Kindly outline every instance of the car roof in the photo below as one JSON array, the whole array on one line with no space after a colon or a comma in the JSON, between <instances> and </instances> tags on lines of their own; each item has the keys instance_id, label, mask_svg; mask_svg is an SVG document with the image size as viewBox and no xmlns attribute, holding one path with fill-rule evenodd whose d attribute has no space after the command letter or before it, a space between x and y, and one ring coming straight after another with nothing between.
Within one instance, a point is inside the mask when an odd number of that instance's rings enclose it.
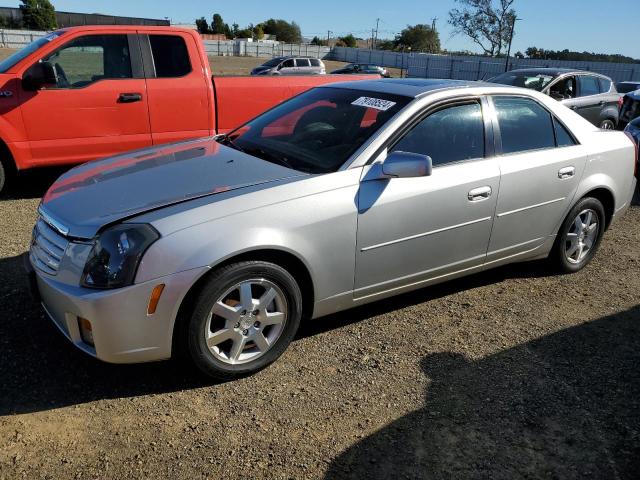
<instances>
[{"instance_id":1,"label":"car roof","mask_svg":"<svg viewBox=\"0 0 640 480\"><path fill-rule=\"evenodd\" d=\"M587 74L599 76L609 78L604 75L596 72L576 69L563 68L557 67L535 67L531 68L514 69L504 73L526 73L545 74L555 76L572 73L577 74Z\"/></svg>"},{"instance_id":2,"label":"car roof","mask_svg":"<svg viewBox=\"0 0 640 480\"><path fill-rule=\"evenodd\" d=\"M640 80L636 81L625 81L617 82L617 84L631 84L633 85L640 84Z\"/></svg>"},{"instance_id":3,"label":"car roof","mask_svg":"<svg viewBox=\"0 0 640 480\"><path fill-rule=\"evenodd\" d=\"M416 98L434 91L446 89L453 89L479 87L502 88L506 86L490 83L477 81L438 79L406 78L397 78L393 79L378 79L333 83L322 86L329 88L345 88L357 90L363 90L372 92L392 94Z\"/></svg>"}]
</instances>

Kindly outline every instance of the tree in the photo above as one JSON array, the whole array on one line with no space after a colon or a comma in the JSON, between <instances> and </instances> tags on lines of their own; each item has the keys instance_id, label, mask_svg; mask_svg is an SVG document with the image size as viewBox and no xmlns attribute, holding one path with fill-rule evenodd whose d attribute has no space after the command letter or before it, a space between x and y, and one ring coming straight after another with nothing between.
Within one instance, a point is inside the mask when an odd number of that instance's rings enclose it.
<instances>
[{"instance_id":1,"label":"tree","mask_svg":"<svg viewBox=\"0 0 640 480\"><path fill-rule=\"evenodd\" d=\"M408 26L398 35L394 41L395 47L397 49L403 46L408 47L415 51L431 53L439 53L441 46L438 32L429 25L422 24L418 24L413 26Z\"/></svg>"},{"instance_id":2,"label":"tree","mask_svg":"<svg viewBox=\"0 0 640 480\"><path fill-rule=\"evenodd\" d=\"M515 0L454 0L461 5L462 9L453 8L449 13L449 22L452 26L455 34L463 34L467 36L483 50L485 54L497 57L508 44L516 17L516 11L511 7Z\"/></svg>"},{"instance_id":3,"label":"tree","mask_svg":"<svg viewBox=\"0 0 640 480\"><path fill-rule=\"evenodd\" d=\"M276 36L277 40L287 43L301 43L302 37L300 27L294 22L290 23L281 19L270 19L263 23L264 33Z\"/></svg>"},{"instance_id":4,"label":"tree","mask_svg":"<svg viewBox=\"0 0 640 480\"><path fill-rule=\"evenodd\" d=\"M357 42L355 37L351 33L347 35L339 38L339 42L344 46L351 48L355 48L357 46Z\"/></svg>"},{"instance_id":5,"label":"tree","mask_svg":"<svg viewBox=\"0 0 640 480\"><path fill-rule=\"evenodd\" d=\"M199 18L201 19L196 19L196 21L195 21L198 32L202 34L206 34L211 33L207 20L203 17Z\"/></svg>"},{"instance_id":6,"label":"tree","mask_svg":"<svg viewBox=\"0 0 640 480\"><path fill-rule=\"evenodd\" d=\"M216 34L224 34L225 32L225 24L220 14L216 13L214 13L212 18L211 29L211 33Z\"/></svg>"},{"instance_id":7,"label":"tree","mask_svg":"<svg viewBox=\"0 0 640 480\"><path fill-rule=\"evenodd\" d=\"M24 26L29 29L45 31L48 30L54 30L58 27L54 8L49 0L21 0L23 4L19 6L22 11Z\"/></svg>"},{"instance_id":8,"label":"tree","mask_svg":"<svg viewBox=\"0 0 640 480\"><path fill-rule=\"evenodd\" d=\"M253 35L256 40L261 40L263 39L265 35L264 30L262 24L257 24L253 29Z\"/></svg>"},{"instance_id":9,"label":"tree","mask_svg":"<svg viewBox=\"0 0 640 480\"><path fill-rule=\"evenodd\" d=\"M322 46L326 46L327 44L327 40L323 39L321 39L317 36L314 36L310 43L310 44L315 45Z\"/></svg>"}]
</instances>

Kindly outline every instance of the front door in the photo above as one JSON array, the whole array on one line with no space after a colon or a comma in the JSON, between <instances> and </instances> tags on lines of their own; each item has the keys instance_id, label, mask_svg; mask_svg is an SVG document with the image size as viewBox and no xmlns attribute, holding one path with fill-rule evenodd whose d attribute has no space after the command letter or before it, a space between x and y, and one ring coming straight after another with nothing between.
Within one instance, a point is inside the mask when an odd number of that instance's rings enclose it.
<instances>
[{"instance_id":1,"label":"front door","mask_svg":"<svg viewBox=\"0 0 640 480\"><path fill-rule=\"evenodd\" d=\"M533 252L553 236L570 207L585 166L586 153L583 147L577 144L566 128L540 104L529 98L505 96L495 96L492 101L495 107L500 141L498 147L501 180L495 219L487 258L488 262Z\"/></svg>"},{"instance_id":2,"label":"front door","mask_svg":"<svg viewBox=\"0 0 640 480\"><path fill-rule=\"evenodd\" d=\"M79 163L126 151L151 145L146 86L139 60L139 53L136 37L119 34L102 34L98 35L85 35L74 38L44 59L54 65L58 79L56 86L33 92L21 90L19 94L25 127L34 165L60 163Z\"/></svg>"},{"instance_id":3,"label":"front door","mask_svg":"<svg viewBox=\"0 0 640 480\"><path fill-rule=\"evenodd\" d=\"M444 106L417 123L402 139L390 147L390 151L403 151L424 154L432 157L434 168L431 176L414 178L395 178L380 180L368 180L365 173L358 195L359 215L358 222L355 286L355 300L371 297L413 285L419 285L429 280L481 265L484 261L490 236L498 193L500 174L496 159L487 157L485 150L485 131L481 103L476 100Z\"/></svg>"}]
</instances>

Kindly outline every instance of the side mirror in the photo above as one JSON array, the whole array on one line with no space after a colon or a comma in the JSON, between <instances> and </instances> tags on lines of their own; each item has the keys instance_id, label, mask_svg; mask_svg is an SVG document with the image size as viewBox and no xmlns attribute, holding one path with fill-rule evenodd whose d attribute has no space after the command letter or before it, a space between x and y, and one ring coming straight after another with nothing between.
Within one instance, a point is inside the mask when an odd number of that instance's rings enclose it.
<instances>
[{"instance_id":1,"label":"side mirror","mask_svg":"<svg viewBox=\"0 0 640 480\"><path fill-rule=\"evenodd\" d=\"M58 76L54 65L49 62L42 61L33 65L26 71L22 81L24 89L28 91L36 91L46 87L58 86Z\"/></svg>"},{"instance_id":2,"label":"side mirror","mask_svg":"<svg viewBox=\"0 0 640 480\"><path fill-rule=\"evenodd\" d=\"M360 70L360 66L359 65L355 65L354 67L354 71L356 71L356 72Z\"/></svg>"},{"instance_id":3,"label":"side mirror","mask_svg":"<svg viewBox=\"0 0 640 480\"><path fill-rule=\"evenodd\" d=\"M382 165L382 172L385 177L398 178L406 178L430 176L432 173L432 160L429 156L408 152L396 151L389 154Z\"/></svg>"}]
</instances>

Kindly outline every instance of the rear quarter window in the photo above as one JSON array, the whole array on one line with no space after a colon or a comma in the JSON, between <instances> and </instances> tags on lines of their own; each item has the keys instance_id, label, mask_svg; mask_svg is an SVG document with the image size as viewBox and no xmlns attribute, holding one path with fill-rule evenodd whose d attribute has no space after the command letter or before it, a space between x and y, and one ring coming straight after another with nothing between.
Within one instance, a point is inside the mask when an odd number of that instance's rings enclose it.
<instances>
[{"instance_id":1,"label":"rear quarter window","mask_svg":"<svg viewBox=\"0 0 640 480\"><path fill-rule=\"evenodd\" d=\"M153 58L157 78L172 78L183 77L192 71L190 59L186 44L182 37L175 35L150 35L149 37Z\"/></svg>"},{"instance_id":2,"label":"rear quarter window","mask_svg":"<svg viewBox=\"0 0 640 480\"><path fill-rule=\"evenodd\" d=\"M603 93L607 93L610 91L612 82L610 80L603 78L599 78L598 80L600 88L600 92Z\"/></svg>"},{"instance_id":3,"label":"rear quarter window","mask_svg":"<svg viewBox=\"0 0 640 480\"><path fill-rule=\"evenodd\" d=\"M320 61L317 59L310 59L311 66L318 67L320 66Z\"/></svg>"}]
</instances>

